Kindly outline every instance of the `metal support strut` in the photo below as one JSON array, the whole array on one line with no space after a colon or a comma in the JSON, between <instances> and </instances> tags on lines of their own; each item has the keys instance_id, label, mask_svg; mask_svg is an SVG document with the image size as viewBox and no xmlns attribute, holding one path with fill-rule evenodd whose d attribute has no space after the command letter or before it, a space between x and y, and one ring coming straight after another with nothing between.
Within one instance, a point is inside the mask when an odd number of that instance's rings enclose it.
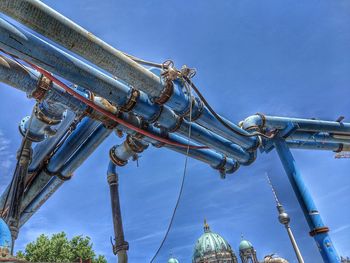
<instances>
[{"instance_id":1,"label":"metal support strut","mask_svg":"<svg viewBox=\"0 0 350 263\"><path fill-rule=\"evenodd\" d=\"M294 191L297 197L299 203L310 228L310 234L316 242L318 248L325 263L340 263L340 259L328 233L329 229L325 226L314 202L310 193L303 180L300 172L296 165L296 163L290 150L286 143L283 139L275 139L274 144L284 168L287 174Z\"/></svg>"},{"instance_id":2,"label":"metal support strut","mask_svg":"<svg viewBox=\"0 0 350 263\"><path fill-rule=\"evenodd\" d=\"M125 241L121 214L119 197L118 182L118 176L116 170L116 165L111 161L110 161L107 174L107 179L110 189L112 213L114 231L115 239L114 237L115 243L114 245L111 237L111 241L113 248L113 252L116 256L118 253L118 263L127 263L128 261L127 250L129 249L129 245L127 241Z\"/></svg>"},{"instance_id":3,"label":"metal support strut","mask_svg":"<svg viewBox=\"0 0 350 263\"><path fill-rule=\"evenodd\" d=\"M24 189L26 177L28 170L29 165L31 161L32 153L32 147L31 149L32 142L24 137L19 151L17 157L18 161L14 176L12 185L9 209L7 214L6 221L10 229L11 233L12 240L11 249L11 255L13 254L14 244L18 236L19 228L19 222L22 202L24 194Z\"/></svg>"}]
</instances>

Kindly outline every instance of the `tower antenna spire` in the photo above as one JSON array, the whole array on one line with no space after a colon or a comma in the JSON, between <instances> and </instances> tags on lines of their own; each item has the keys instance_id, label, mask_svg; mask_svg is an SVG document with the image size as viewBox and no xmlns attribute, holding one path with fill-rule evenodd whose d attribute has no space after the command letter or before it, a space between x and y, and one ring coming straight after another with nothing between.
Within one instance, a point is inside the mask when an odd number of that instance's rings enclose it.
<instances>
[{"instance_id":1,"label":"tower antenna spire","mask_svg":"<svg viewBox=\"0 0 350 263\"><path fill-rule=\"evenodd\" d=\"M278 198L277 193L267 173L266 174L266 175L268 182L271 187L274 198L276 203L276 207L278 211L279 214L278 219L280 223L284 225L286 229L294 250L299 263L304 263L304 261L298 246L295 239L292 231L290 227L290 219L289 215L285 212L284 208L280 202Z\"/></svg>"},{"instance_id":2,"label":"tower antenna spire","mask_svg":"<svg viewBox=\"0 0 350 263\"><path fill-rule=\"evenodd\" d=\"M272 184L271 180L267 172L266 175L266 176L269 184L271 188L272 192L274 196L275 201L277 206L281 205L278 198L276 191Z\"/></svg>"}]
</instances>

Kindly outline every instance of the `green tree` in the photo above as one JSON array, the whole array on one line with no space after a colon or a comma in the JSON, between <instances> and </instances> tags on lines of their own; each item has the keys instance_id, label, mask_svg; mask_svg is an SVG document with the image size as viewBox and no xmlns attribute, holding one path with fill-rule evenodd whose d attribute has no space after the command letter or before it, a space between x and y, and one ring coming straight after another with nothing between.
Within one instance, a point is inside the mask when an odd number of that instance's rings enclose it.
<instances>
[{"instance_id":1,"label":"green tree","mask_svg":"<svg viewBox=\"0 0 350 263\"><path fill-rule=\"evenodd\" d=\"M92 263L108 263L104 256L100 255L96 256L95 252L93 251L91 239L85 236L76 236L69 240L64 232L56 234L52 234L51 238L43 234L39 236L36 240L28 244L25 249L25 252L19 251L17 253L17 257L22 258L28 261L33 262L77 262L86 260L90 259Z\"/></svg>"}]
</instances>

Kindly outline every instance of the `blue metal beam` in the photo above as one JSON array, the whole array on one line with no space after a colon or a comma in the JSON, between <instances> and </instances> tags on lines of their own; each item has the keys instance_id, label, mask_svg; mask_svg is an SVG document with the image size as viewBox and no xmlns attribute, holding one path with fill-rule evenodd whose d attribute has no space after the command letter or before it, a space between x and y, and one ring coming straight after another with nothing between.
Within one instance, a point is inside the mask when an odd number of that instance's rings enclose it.
<instances>
[{"instance_id":1,"label":"blue metal beam","mask_svg":"<svg viewBox=\"0 0 350 263\"><path fill-rule=\"evenodd\" d=\"M284 168L298 200L308 224L310 229L310 234L316 242L318 248L325 263L340 263L340 259L328 233L329 229L324 224L311 195L309 191L302 178L302 176L298 168L291 152L286 142L282 139L275 139L274 144Z\"/></svg>"}]
</instances>

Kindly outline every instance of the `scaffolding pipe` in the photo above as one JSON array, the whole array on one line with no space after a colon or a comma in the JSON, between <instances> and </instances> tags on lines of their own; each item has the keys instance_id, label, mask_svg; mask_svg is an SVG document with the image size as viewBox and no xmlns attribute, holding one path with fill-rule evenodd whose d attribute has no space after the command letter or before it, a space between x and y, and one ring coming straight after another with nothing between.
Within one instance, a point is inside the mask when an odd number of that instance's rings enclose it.
<instances>
[{"instance_id":1,"label":"scaffolding pipe","mask_svg":"<svg viewBox=\"0 0 350 263\"><path fill-rule=\"evenodd\" d=\"M349 151L350 151L350 144L334 143L325 143L313 142L297 141L293 141L290 140L286 141L287 145L291 148L298 149L317 150L324 150L336 152Z\"/></svg>"},{"instance_id":2,"label":"scaffolding pipe","mask_svg":"<svg viewBox=\"0 0 350 263\"><path fill-rule=\"evenodd\" d=\"M101 68L123 80L139 90L143 91L153 99L161 97L166 88L160 77L136 63L121 52L106 43L75 23L57 12L40 1L32 0L3 0L0 4L0 10L4 13L8 15L42 35L50 39L76 54L81 56ZM203 112L199 112L198 119L198 123L206 127L224 137L248 149L256 149L258 146L258 141L256 137L252 137L242 136L241 134L248 135L248 133L236 125L225 119L224 120L236 133L229 130L225 127L204 107ZM179 86L174 85L167 104L178 114L189 113L190 102L191 100L188 95L184 94ZM197 100L194 103L194 108L201 107L201 102Z\"/></svg>"},{"instance_id":3,"label":"scaffolding pipe","mask_svg":"<svg viewBox=\"0 0 350 263\"><path fill-rule=\"evenodd\" d=\"M321 133L309 132L294 132L285 139L288 141L298 141L309 142L322 143L320 144L327 143L348 144L350 144L350 134L349 136L343 135L341 136L328 133L320 132Z\"/></svg>"},{"instance_id":4,"label":"scaffolding pipe","mask_svg":"<svg viewBox=\"0 0 350 263\"><path fill-rule=\"evenodd\" d=\"M0 65L0 75L1 81L7 81L8 84L27 93L27 95L32 93L35 89L40 75L36 70L29 68L23 68L10 58L2 57ZM224 171L227 173L232 173L238 168L239 164L234 160L222 154L209 149L190 149L189 156L209 164L213 167ZM48 94L44 97L51 103L58 103L66 106L69 111L81 113L86 111L87 107L76 99L63 91L61 88L54 84L52 84L52 88ZM133 125L147 130L158 136L163 136L164 134L160 129L150 125L145 125L138 117L125 113L121 113L122 118ZM181 137L173 133L167 135L172 141L187 144L188 140ZM164 145L167 147L178 152L185 154L184 149ZM84 91L83 89L79 89L80 93L86 97L88 97L90 93ZM129 134L135 134L135 132L125 127L122 128ZM148 142L155 144L159 143L158 141L148 138L147 137ZM99 119L100 116L91 112L92 117ZM190 145L197 146L199 145L190 141ZM100 106L104 106L105 104L101 102ZM95 100L99 97L94 96Z\"/></svg>"},{"instance_id":5,"label":"scaffolding pipe","mask_svg":"<svg viewBox=\"0 0 350 263\"><path fill-rule=\"evenodd\" d=\"M312 119L291 118L287 117L267 116L261 114L257 114L259 115L254 115L247 118L243 121L242 126L245 130L268 129L272 130L276 129L279 130L283 130L287 128L294 128L298 131L315 132L315 133L324 132L334 134L341 134L350 135L350 123L346 123L334 121L327 121Z\"/></svg>"},{"instance_id":6,"label":"scaffolding pipe","mask_svg":"<svg viewBox=\"0 0 350 263\"><path fill-rule=\"evenodd\" d=\"M27 60L39 65L47 70L58 74L72 82L88 89L110 100L114 103L123 108L129 107L129 99L133 98L134 94L133 90L112 78L107 76L88 65L64 52L43 41L26 31L15 27L4 20L0 19L0 36L0 47L22 59ZM156 122L161 126L172 132L179 131L182 135L187 136L189 127L189 122L176 115L171 109L166 106L162 107L151 102L147 95L140 91L132 110L150 122ZM192 138L197 141L235 158L243 165L248 165L255 160L255 152L248 152L238 145L233 143L195 123L192 123Z\"/></svg>"},{"instance_id":7,"label":"scaffolding pipe","mask_svg":"<svg viewBox=\"0 0 350 263\"><path fill-rule=\"evenodd\" d=\"M127 250L129 249L129 245L127 241L125 241L121 212L119 196L119 188L118 190L119 181L118 174L116 170L116 164L111 160L108 167L107 174L107 180L109 185L110 191L111 204L112 212L113 225L114 229L114 236L115 244L112 243L114 255L118 255L118 263L127 263L128 261Z\"/></svg>"},{"instance_id":8,"label":"scaffolding pipe","mask_svg":"<svg viewBox=\"0 0 350 263\"><path fill-rule=\"evenodd\" d=\"M65 163L72 158L75 154L96 130L100 124L98 121L95 121L88 118L84 118L81 123L79 123L76 129L72 133L65 141L55 154L50 158L49 162L43 169L34 179L30 187L27 190L23 202L22 210L29 205L29 204L38 193L40 191L41 191L50 180L52 176L57 176L62 177L62 180L69 179L64 177L62 169L63 169Z\"/></svg>"}]
</instances>

